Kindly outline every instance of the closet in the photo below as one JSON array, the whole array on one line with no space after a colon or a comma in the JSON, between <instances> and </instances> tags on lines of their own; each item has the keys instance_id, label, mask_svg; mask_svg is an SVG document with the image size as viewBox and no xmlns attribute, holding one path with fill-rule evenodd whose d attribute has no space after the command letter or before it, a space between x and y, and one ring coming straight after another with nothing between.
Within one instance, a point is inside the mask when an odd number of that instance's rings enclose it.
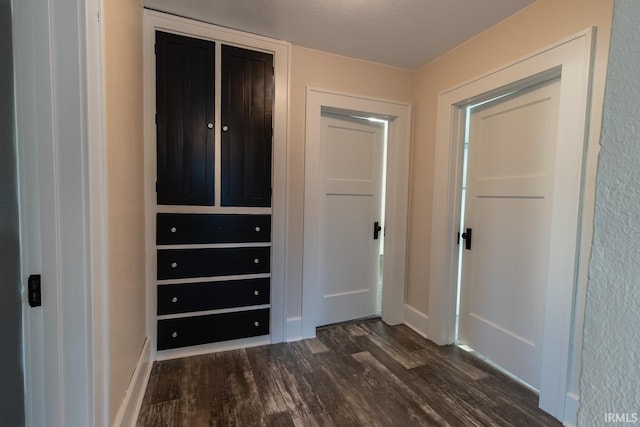
<instances>
[{"instance_id":1,"label":"closet","mask_svg":"<svg viewBox=\"0 0 640 427\"><path fill-rule=\"evenodd\" d=\"M208 40L155 30L155 79L156 175L155 226L157 351L166 350L270 334L272 234L272 188L274 65L273 54Z\"/></svg>"}]
</instances>

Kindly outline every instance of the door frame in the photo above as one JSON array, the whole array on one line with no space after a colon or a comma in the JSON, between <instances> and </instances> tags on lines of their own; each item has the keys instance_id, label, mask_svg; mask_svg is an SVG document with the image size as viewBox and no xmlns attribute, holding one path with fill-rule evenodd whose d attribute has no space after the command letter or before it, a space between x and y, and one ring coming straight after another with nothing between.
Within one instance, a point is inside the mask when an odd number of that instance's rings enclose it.
<instances>
[{"instance_id":1,"label":"door frame","mask_svg":"<svg viewBox=\"0 0 640 427\"><path fill-rule=\"evenodd\" d=\"M578 286L579 259L583 190L583 170L587 149L587 131L595 34L595 28L590 28L522 59L439 94L436 149L429 296L429 338L439 345L452 344L454 339L458 254L455 238L460 223L461 183L465 106L513 90L528 87L558 75L561 79L558 137L563 143L557 145L551 215L550 261L547 273L548 283L565 284L548 286L546 298L541 381L539 407L561 420L565 419L565 405L571 361L571 344L575 306L575 296Z\"/></svg>"},{"instance_id":2,"label":"door frame","mask_svg":"<svg viewBox=\"0 0 640 427\"><path fill-rule=\"evenodd\" d=\"M302 338L311 338L316 336L317 316L316 304L319 289L317 278L320 237L318 233L319 215L319 204L321 193L320 161L319 156L321 140L321 118L322 108L344 110L368 115L389 117L387 149L385 224L385 254L383 262L382 319L388 324L401 324L404 320L404 302L406 274L407 230L410 153L411 121L412 108L410 103L378 99L316 88L307 87L306 102L305 175L303 267L301 333Z\"/></svg>"},{"instance_id":3,"label":"door frame","mask_svg":"<svg viewBox=\"0 0 640 427\"><path fill-rule=\"evenodd\" d=\"M23 359L25 379L25 422L27 426L109 425L108 258L105 144L103 129L103 93L102 4L100 0L75 2L32 0L13 0L12 4L16 117L16 136L20 201L21 261L23 308ZM25 288L27 275L37 273L42 274L42 307L28 307Z\"/></svg>"}]
</instances>

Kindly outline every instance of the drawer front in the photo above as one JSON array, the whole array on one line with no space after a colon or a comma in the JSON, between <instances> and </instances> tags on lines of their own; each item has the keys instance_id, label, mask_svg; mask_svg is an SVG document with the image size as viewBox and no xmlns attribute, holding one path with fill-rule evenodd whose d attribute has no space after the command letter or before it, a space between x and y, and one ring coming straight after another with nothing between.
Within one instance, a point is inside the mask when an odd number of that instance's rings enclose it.
<instances>
[{"instance_id":1,"label":"drawer front","mask_svg":"<svg viewBox=\"0 0 640 427\"><path fill-rule=\"evenodd\" d=\"M161 245L184 244L227 243L259 242L269 242L271 238L271 215L212 214L173 214L159 213L157 217L157 244Z\"/></svg>"},{"instance_id":2,"label":"drawer front","mask_svg":"<svg viewBox=\"0 0 640 427\"><path fill-rule=\"evenodd\" d=\"M158 320L157 350L162 350L229 340L269 334L269 309L262 309L248 311L202 316L174 319Z\"/></svg>"},{"instance_id":3,"label":"drawer front","mask_svg":"<svg viewBox=\"0 0 640 427\"><path fill-rule=\"evenodd\" d=\"M270 278L265 278L255 279L174 285L159 285L157 296L158 300L157 313L159 315L218 309L265 304L270 304Z\"/></svg>"},{"instance_id":4,"label":"drawer front","mask_svg":"<svg viewBox=\"0 0 640 427\"><path fill-rule=\"evenodd\" d=\"M243 247L240 248L179 249L163 249L157 251L157 276L158 280L167 279L189 278L245 274L268 273L270 269L270 247Z\"/></svg>"}]
</instances>

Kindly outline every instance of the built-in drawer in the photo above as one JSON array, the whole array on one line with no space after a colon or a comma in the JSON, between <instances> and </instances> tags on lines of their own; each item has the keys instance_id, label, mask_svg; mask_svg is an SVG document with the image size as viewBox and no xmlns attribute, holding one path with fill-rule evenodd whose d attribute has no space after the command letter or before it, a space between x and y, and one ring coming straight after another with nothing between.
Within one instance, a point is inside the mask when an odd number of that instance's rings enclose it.
<instances>
[{"instance_id":1,"label":"built-in drawer","mask_svg":"<svg viewBox=\"0 0 640 427\"><path fill-rule=\"evenodd\" d=\"M161 249L157 251L157 280L168 279L189 278L246 274L266 273L270 272L270 247L240 247L237 248L176 249Z\"/></svg>"},{"instance_id":2,"label":"built-in drawer","mask_svg":"<svg viewBox=\"0 0 640 427\"><path fill-rule=\"evenodd\" d=\"M157 314L159 315L219 309L266 304L270 304L270 278L251 279L187 284L159 285L157 295Z\"/></svg>"},{"instance_id":3,"label":"built-in drawer","mask_svg":"<svg viewBox=\"0 0 640 427\"><path fill-rule=\"evenodd\" d=\"M269 242L271 238L271 215L213 214L178 214L158 213L157 218L157 245L186 244L227 243L260 242Z\"/></svg>"},{"instance_id":4,"label":"built-in drawer","mask_svg":"<svg viewBox=\"0 0 640 427\"><path fill-rule=\"evenodd\" d=\"M157 349L161 350L216 342L265 335L269 334L269 309L254 310L201 316L158 320L157 339Z\"/></svg>"}]
</instances>

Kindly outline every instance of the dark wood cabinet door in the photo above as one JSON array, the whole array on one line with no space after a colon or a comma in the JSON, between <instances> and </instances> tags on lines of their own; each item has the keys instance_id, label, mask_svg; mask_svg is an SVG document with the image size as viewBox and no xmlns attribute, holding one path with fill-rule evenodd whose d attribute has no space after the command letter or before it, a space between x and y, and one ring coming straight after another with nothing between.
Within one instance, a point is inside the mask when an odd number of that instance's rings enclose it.
<instances>
[{"instance_id":1,"label":"dark wood cabinet door","mask_svg":"<svg viewBox=\"0 0 640 427\"><path fill-rule=\"evenodd\" d=\"M214 200L214 72L215 45L213 42L156 31L156 101L157 143L157 203L175 205L214 205Z\"/></svg>"},{"instance_id":2,"label":"dark wood cabinet door","mask_svg":"<svg viewBox=\"0 0 640 427\"><path fill-rule=\"evenodd\" d=\"M221 117L222 121L221 144L221 205L226 206L246 206L267 207L271 205L272 126L273 94L274 89L273 66L273 55L224 45L222 45L222 85L221 92L222 102Z\"/></svg>"}]
</instances>

